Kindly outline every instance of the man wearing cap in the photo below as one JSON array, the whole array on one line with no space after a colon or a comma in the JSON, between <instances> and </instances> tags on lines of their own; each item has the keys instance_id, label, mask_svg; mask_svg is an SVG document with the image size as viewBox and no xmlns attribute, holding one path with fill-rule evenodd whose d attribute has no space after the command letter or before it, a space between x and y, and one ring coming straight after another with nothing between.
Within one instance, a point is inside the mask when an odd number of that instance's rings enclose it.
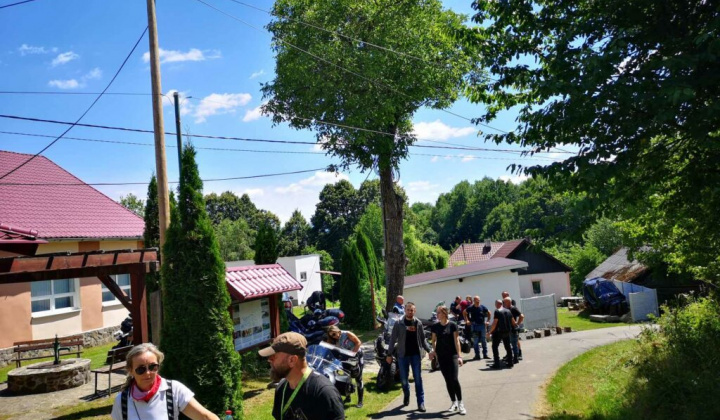
<instances>
[{"instance_id":1,"label":"man wearing cap","mask_svg":"<svg viewBox=\"0 0 720 420\"><path fill-rule=\"evenodd\" d=\"M271 346L258 351L260 356L267 357L271 368L271 380L280 381L276 389L272 414L276 420L344 420L345 416L341 396L332 383L323 375L312 370L307 364L305 356L307 344L306 340L302 335L292 332L288 332L277 336Z\"/></svg>"}]
</instances>

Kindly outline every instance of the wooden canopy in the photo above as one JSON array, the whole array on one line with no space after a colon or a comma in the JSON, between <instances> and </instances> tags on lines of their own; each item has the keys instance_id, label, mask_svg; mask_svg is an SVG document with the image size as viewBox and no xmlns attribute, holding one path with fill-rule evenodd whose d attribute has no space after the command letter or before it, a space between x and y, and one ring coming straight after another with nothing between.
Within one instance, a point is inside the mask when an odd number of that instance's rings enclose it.
<instances>
[{"instance_id":1,"label":"wooden canopy","mask_svg":"<svg viewBox=\"0 0 720 420\"><path fill-rule=\"evenodd\" d=\"M4 284L75 278L97 277L130 312L133 320L133 338L135 345L148 341L147 307L145 274L159 271L158 248L149 248L138 250L98 251L74 253L59 253L34 256L25 256L0 258L0 284ZM110 276L116 274L129 274L131 281L131 296L127 296Z\"/></svg>"}]
</instances>

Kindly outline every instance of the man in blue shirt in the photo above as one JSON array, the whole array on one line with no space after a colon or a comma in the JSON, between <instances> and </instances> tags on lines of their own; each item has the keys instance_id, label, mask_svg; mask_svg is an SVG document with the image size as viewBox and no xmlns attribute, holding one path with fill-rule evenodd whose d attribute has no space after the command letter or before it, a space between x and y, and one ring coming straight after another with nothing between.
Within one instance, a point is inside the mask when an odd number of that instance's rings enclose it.
<instances>
[{"instance_id":1,"label":"man in blue shirt","mask_svg":"<svg viewBox=\"0 0 720 420\"><path fill-rule=\"evenodd\" d=\"M490 317L489 310L485 306L480 304L480 299L478 295L473 298L473 305L466 308L464 314L465 321L471 325L471 329L474 337L474 349L475 355L474 360L478 360L481 359L479 349L481 342L482 344L483 358L488 359L487 348L486 328Z\"/></svg>"},{"instance_id":2,"label":"man in blue shirt","mask_svg":"<svg viewBox=\"0 0 720 420\"><path fill-rule=\"evenodd\" d=\"M393 312L400 314L405 314L404 301L404 300L403 296L399 295L398 295L394 304L393 308Z\"/></svg>"}]
</instances>

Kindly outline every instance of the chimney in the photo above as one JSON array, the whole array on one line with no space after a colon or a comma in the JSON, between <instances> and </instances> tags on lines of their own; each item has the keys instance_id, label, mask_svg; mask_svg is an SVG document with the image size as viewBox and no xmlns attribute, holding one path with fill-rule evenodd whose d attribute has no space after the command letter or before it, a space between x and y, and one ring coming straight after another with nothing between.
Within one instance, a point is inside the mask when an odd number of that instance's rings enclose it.
<instances>
[{"instance_id":1,"label":"chimney","mask_svg":"<svg viewBox=\"0 0 720 420\"><path fill-rule=\"evenodd\" d=\"M491 247L491 241L489 238L485 240L485 244L484 247L490 249Z\"/></svg>"}]
</instances>

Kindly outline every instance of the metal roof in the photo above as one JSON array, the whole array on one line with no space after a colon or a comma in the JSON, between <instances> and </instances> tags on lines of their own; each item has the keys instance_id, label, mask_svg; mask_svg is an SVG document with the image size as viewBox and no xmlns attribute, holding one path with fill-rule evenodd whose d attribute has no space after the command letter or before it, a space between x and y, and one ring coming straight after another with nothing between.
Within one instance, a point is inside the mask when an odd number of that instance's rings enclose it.
<instances>
[{"instance_id":1,"label":"metal roof","mask_svg":"<svg viewBox=\"0 0 720 420\"><path fill-rule=\"evenodd\" d=\"M279 264L271 264L267 265L257 265L237 267L230 267L226 268L226 284L231 295L238 300L242 301L290 291L302 289L302 285L288 272Z\"/></svg>"},{"instance_id":2,"label":"metal roof","mask_svg":"<svg viewBox=\"0 0 720 420\"><path fill-rule=\"evenodd\" d=\"M411 287L461 278L491 273L505 270L524 269L528 267L527 262L506 258L495 258L488 260L480 261L459 266L452 267L414 275L405 277L404 288Z\"/></svg>"}]
</instances>

